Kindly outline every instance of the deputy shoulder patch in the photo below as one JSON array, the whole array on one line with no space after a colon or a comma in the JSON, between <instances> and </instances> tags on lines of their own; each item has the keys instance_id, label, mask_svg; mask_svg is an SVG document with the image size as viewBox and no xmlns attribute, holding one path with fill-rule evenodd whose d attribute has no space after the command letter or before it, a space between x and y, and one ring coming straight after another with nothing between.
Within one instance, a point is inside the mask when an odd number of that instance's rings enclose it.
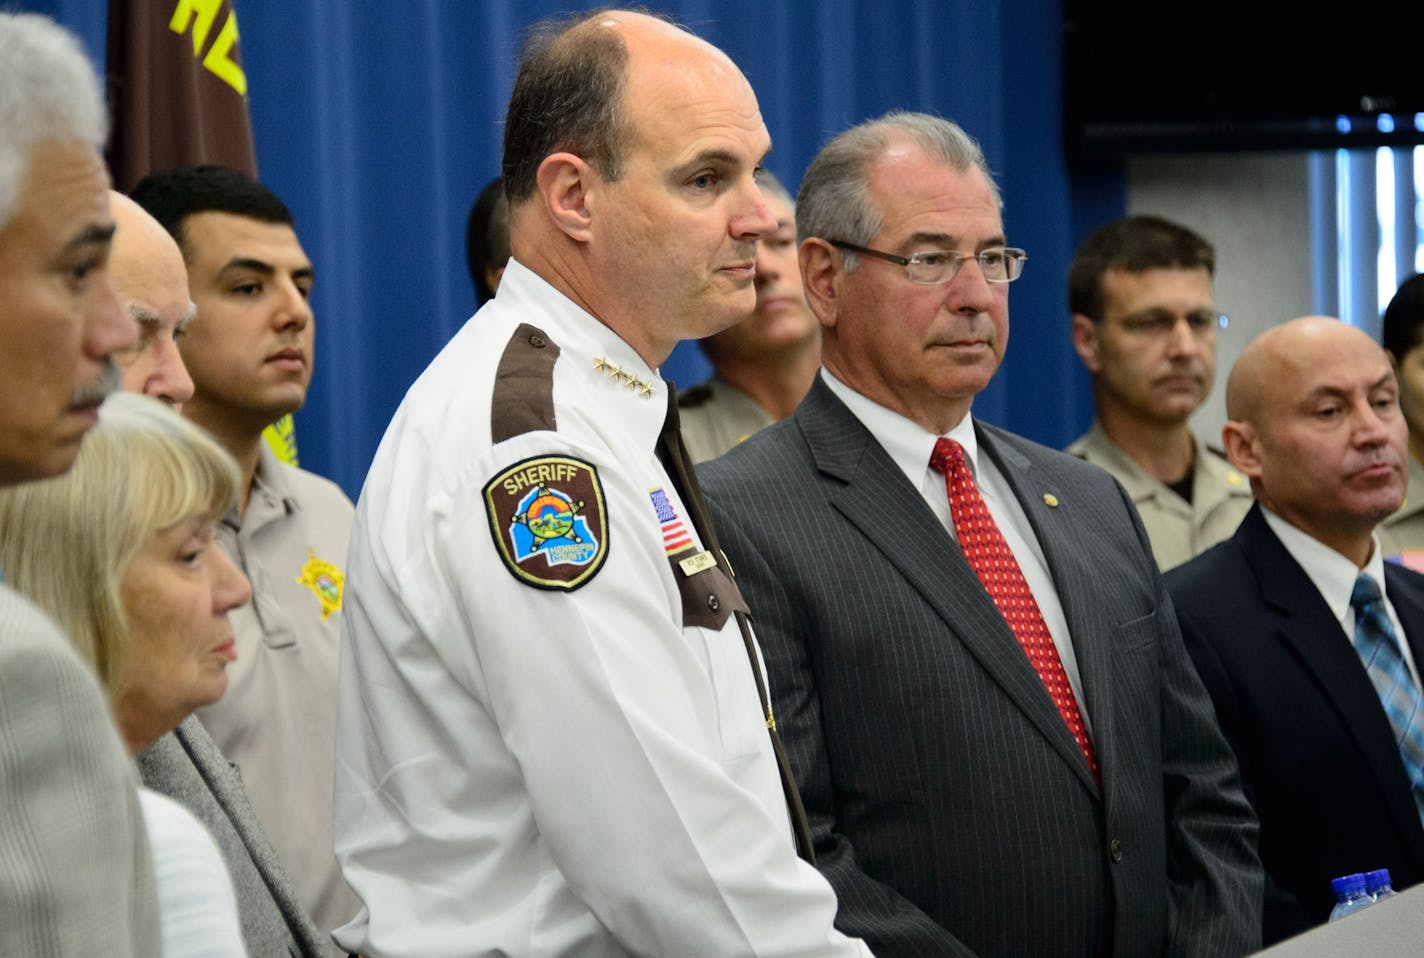
<instances>
[{"instance_id":1,"label":"deputy shoulder patch","mask_svg":"<svg viewBox=\"0 0 1424 958\"><path fill-rule=\"evenodd\" d=\"M296 579L297 583L308 586L320 602L322 622L327 620L332 613L340 610L344 577L339 568L335 565L316 557L314 551L309 546L309 557L302 569L302 575Z\"/></svg>"},{"instance_id":2,"label":"deputy shoulder patch","mask_svg":"<svg viewBox=\"0 0 1424 958\"><path fill-rule=\"evenodd\" d=\"M537 588L571 591L591 580L607 558L608 528L604 496L596 470L591 464L569 457L547 456L523 460L493 478L483 490L491 532L504 564L515 578Z\"/></svg>"}]
</instances>

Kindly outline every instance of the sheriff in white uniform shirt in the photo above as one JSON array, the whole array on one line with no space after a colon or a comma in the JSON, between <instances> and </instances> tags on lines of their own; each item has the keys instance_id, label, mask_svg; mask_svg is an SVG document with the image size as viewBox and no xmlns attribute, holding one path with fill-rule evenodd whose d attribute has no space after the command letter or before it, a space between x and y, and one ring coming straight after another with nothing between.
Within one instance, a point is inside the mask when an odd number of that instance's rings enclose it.
<instances>
[{"instance_id":1,"label":"sheriff in white uniform shirt","mask_svg":"<svg viewBox=\"0 0 1424 958\"><path fill-rule=\"evenodd\" d=\"M684 601L670 553L703 547L654 449L667 407L667 387L621 339L514 260L495 299L464 327L409 392L380 448L359 504L347 575L336 778L337 851L346 879L367 906L337 937L348 949L378 955L828 955L865 953L829 929L836 904L824 880L794 855L784 797L747 655L730 610L736 591L726 579L720 628L688 625L707 611Z\"/></svg>"}]
</instances>

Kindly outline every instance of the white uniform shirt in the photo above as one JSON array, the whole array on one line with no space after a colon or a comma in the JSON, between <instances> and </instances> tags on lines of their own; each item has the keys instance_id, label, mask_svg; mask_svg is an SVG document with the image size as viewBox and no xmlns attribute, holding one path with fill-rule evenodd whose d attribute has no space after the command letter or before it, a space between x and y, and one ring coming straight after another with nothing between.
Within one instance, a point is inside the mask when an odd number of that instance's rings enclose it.
<instances>
[{"instance_id":1,"label":"white uniform shirt","mask_svg":"<svg viewBox=\"0 0 1424 958\"><path fill-rule=\"evenodd\" d=\"M380 446L359 503L348 563L337 739L336 844L344 875L366 907L337 937L351 951L397 956L840 955L869 954L831 928L836 902L824 878L795 856L785 804L750 665L734 618L717 630L683 625L683 605L663 538L683 535L661 520L654 501L663 497L695 541L688 514L653 451L667 407L666 387L626 343L513 259L495 299L464 327L411 388ZM584 489L581 544L597 571L572 591L521 582L501 551L510 524L489 518L486 487L497 497L513 465L561 456L596 470L606 524L595 520ZM491 418L496 369L521 323L532 325L511 348L536 340L559 351L551 373L555 429L535 429L493 444Z\"/></svg>"}]
</instances>

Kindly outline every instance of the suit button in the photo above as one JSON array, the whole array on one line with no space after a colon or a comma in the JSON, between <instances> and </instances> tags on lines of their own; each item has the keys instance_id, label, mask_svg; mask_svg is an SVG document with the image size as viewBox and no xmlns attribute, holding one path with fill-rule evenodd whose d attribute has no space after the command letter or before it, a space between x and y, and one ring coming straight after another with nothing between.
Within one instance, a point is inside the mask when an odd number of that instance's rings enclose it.
<instances>
[{"instance_id":1,"label":"suit button","mask_svg":"<svg viewBox=\"0 0 1424 958\"><path fill-rule=\"evenodd\" d=\"M716 595L709 595L707 599L707 606L711 612L716 613L720 607L720 603Z\"/></svg>"},{"instance_id":2,"label":"suit button","mask_svg":"<svg viewBox=\"0 0 1424 958\"><path fill-rule=\"evenodd\" d=\"M1120 840L1116 839L1112 839L1109 844L1109 848L1110 858L1113 863L1119 863L1122 859L1122 844Z\"/></svg>"},{"instance_id":3,"label":"suit button","mask_svg":"<svg viewBox=\"0 0 1424 958\"><path fill-rule=\"evenodd\" d=\"M541 349L546 347L547 343L541 336L535 335L531 335L528 341L531 346Z\"/></svg>"}]
</instances>

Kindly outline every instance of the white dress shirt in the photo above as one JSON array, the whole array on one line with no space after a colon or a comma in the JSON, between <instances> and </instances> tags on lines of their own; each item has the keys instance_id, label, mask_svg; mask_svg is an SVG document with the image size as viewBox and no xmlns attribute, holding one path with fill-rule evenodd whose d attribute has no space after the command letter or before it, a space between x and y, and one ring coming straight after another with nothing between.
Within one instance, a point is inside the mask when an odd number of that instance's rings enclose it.
<instances>
[{"instance_id":1,"label":"white dress shirt","mask_svg":"<svg viewBox=\"0 0 1424 958\"><path fill-rule=\"evenodd\" d=\"M233 887L221 854L209 832L186 808L164 795L141 787L138 791L153 855L162 933L162 954L167 958L246 958Z\"/></svg>"}]
</instances>

